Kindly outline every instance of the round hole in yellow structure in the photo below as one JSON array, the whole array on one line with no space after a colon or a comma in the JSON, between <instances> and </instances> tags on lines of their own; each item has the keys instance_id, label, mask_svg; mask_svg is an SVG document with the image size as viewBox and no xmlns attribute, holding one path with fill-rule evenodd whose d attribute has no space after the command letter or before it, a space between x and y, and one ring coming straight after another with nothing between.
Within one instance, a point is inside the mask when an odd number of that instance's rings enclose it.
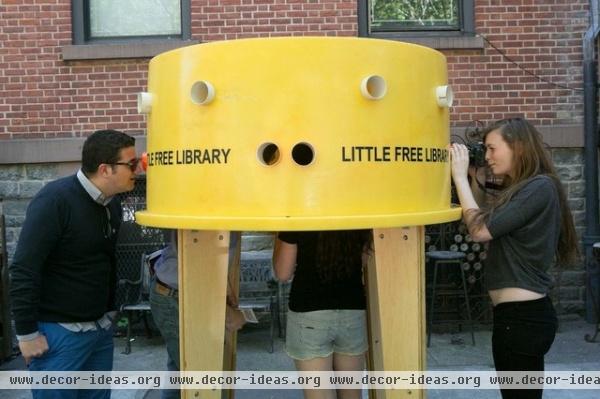
<instances>
[{"instance_id":1,"label":"round hole in yellow structure","mask_svg":"<svg viewBox=\"0 0 600 399\"><path fill-rule=\"evenodd\" d=\"M257 152L257 156L260 162L265 165L268 166L276 164L280 158L280 154L279 149L277 145L273 143L268 142L262 144L259 148Z\"/></svg>"},{"instance_id":2,"label":"round hole in yellow structure","mask_svg":"<svg viewBox=\"0 0 600 399\"><path fill-rule=\"evenodd\" d=\"M292 148L292 152L291 156L294 162L301 166L307 166L313 163L315 155L314 148L308 143L302 142L297 144Z\"/></svg>"},{"instance_id":3,"label":"round hole in yellow structure","mask_svg":"<svg viewBox=\"0 0 600 399\"><path fill-rule=\"evenodd\" d=\"M196 81L192 86L190 92L190 96L193 103L200 105L205 105L210 103L214 98L215 94L215 90L211 83L204 81Z\"/></svg>"},{"instance_id":4,"label":"round hole in yellow structure","mask_svg":"<svg viewBox=\"0 0 600 399\"><path fill-rule=\"evenodd\" d=\"M366 77L362 80L361 85L361 94L366 98L370 100L378 100L382 98L387 93L387 88L385 80L381 76L374 75Z\"/></svg>"}]
</instances>

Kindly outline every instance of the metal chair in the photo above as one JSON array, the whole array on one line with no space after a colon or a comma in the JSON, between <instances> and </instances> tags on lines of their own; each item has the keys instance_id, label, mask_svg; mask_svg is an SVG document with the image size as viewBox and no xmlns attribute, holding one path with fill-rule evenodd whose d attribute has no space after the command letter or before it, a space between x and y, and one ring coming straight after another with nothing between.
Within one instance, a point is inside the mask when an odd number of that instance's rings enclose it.
<instances>
[{"instance_id":1,"label":"metal chair","mask_svg":"<svg viewBox=\"0 0 600 399\"><path fill-rule=\"evenodd\" d=\"M433 261L433 280L432 284L430 308L427 326L427 347L430 347L430 339L434 318L436 294L438 279L438 270L443 265L454 265L458 267L460 271L462 283L462 289L453 289L445 291L449 295L463 294L465 303L467 320L470 325L472 341L473 345L475 345L474 331L467 285L466 281L465 272L462 267L462 261L466 256L465 252L449 251L430 251L426 253L426 257Z\"/></svg>"},{"instance_id":2,"label":"metal chair","mask_svg":"<svg viewBox=\"0 0 600 399\"><path fill-rule=\"evenodd\" d=\"M134 313L140 313L144 324L146 334L149 338L153 336L148 321L148 315L151 311L149 299L149 291L154 273L153 264L161 254L160 250L147 254L143 253L141 257L139 278L137 280L123 279L119 280L118 284L125 287L125 297L128 300L133 297L131 301L124 303L120 306L120 313L127 319L127 339L124 354L131 354L131 341L132 325ZM137 295L131 294L137 290Z\"/></svg>"},{"instance_id":3,"label":"metal chair","mask_svg":"<svg viewBox=\"0 0 600 399\"><path fill-rule=\"evenodd\" d=\"M271 251L259 251L255 252L243 252L240 261L240 272L239 305L239 309L253 309L270 315L270 343L269 352L273 354L274 348L274 334L276 325L280 325L279 320L279 305L277 289L278 285L272 274L272 258Z\"/></svg>"}]
</instances>

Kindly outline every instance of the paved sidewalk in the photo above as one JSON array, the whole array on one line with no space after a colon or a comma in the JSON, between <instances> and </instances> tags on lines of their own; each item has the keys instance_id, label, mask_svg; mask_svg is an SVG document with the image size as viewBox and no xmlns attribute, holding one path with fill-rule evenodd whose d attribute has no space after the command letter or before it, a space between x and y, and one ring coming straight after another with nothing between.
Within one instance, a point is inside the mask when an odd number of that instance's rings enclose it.
<instances>
[{"instance_id":1,"label":"paved sidewalk","mask_svg":"<svg viewBox=\"0 0 600 399\"><path fill-rule=\"evenodd\" d=\"M470 335L466 332L458 334L432 334L431 346L428 351L427 361L429 370L448 370L463 371L470 370L493 371L490 331L476 331L476 346L470 345ZM587 323L581 319L571 317L566 320L561 320L559 331L555 342L546 359L547 369L559 371L596 370L600 374L600 336L598 342L590 343L585 341L584 336L595 331L595 325ZM274 353L268 353L268 326L250 326L243 329L238 336L238 370L294 370L293 362L283 352L283 339L277 339ZM116 338L115 361L115 370L162 370L166 362L166 352L160 337L149 339L138 336L132 344L132 354L123 355L124 338ZM455 399L464 398L501 399L497 390L431 390L427 392L428 399ZM302 399L302 393L296 390L238 390L235 399ZM544 399L600 399L600 389L596 390L545 390ZM118 390L113 392L112 399L159 399L158 391L134 390ZM30 391L22 390L0 391L1 399L31 399ZM0 366L0 370L16 370L25 368L21 357Z\"/></svg>"}]
</instances>

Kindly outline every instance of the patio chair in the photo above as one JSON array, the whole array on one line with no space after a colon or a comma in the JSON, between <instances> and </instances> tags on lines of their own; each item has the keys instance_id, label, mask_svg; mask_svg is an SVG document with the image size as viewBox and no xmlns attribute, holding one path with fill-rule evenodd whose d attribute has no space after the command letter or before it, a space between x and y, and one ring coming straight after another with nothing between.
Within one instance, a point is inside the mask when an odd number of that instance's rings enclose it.
<instances>
[{"instance_id":1,"label":"patio chair","mask_svg":"<svg viewBox=\"0 0 600 399\"><path fill-rule=\"evenodd\" d=\"M243 252L240 261L240 274L239 309L252 309L262 313L268 313L270 325L270 341L269 352L273 354L274 348L274 334L276 325L279 325L279 314L278 285L272 274L272 255L271 251L259 251L255 252Z\"/></svg>"},{"instance_id":2,"label":"patio chair","mask_svg":"<svg viewBox=\"0 0 600 399\"><path fill-rule=\"evenodd\" d=\"M125 287L125 297L128 301L120 306L120 313L127 319L126 346L123 353L127 354L131 353L132 329L132 325L134 314L137 313L141 316L144 324L146 334L149 338L153 336L148 321L148 314L151 310L149 299L149 292L152 279L154 273L153 264L161 254L161 250L147 254L143 253L141 257L139 278L137 280L123 279L119 280L118 284ZM135 294L137 289L137 296Z\"/></svg>"}]
</instances>

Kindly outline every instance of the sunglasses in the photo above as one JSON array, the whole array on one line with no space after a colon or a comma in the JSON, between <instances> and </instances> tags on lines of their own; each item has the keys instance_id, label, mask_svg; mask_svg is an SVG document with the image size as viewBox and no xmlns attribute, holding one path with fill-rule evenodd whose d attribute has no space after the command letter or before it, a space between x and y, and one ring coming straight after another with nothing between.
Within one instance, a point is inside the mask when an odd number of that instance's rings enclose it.
<instances>
[{"instance_id":1,"label":"sunglasses","mask_svg":"<svg viewBox=\"0 0 600 399\"><path fill-rule=\"evenodd\" d=\"M134 172L137 170L138 164L140 161L140 159L136 158L128 162L118 162L110 163L110 165L121 165L128 166L131 171Z\"/></svg>"}]
</instances>

